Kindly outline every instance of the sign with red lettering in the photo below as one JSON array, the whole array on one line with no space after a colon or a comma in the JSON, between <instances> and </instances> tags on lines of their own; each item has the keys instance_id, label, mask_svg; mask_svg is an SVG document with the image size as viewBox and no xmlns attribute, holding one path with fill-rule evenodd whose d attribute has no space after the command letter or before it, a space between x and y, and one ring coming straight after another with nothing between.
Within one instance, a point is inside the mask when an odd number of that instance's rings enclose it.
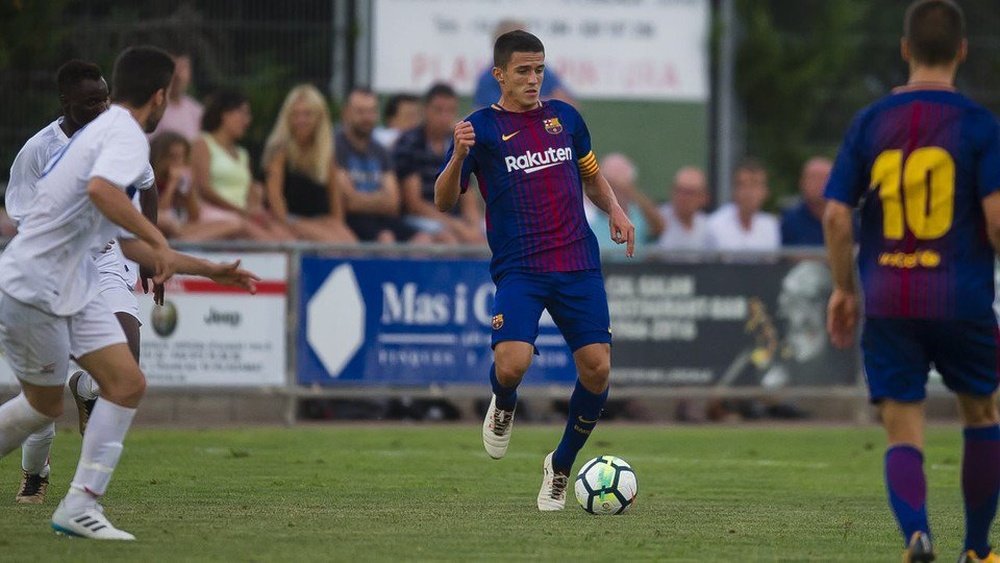
<instances>
[{"instance_id":1,"label":"sign with red lettering","mask_svg":"<svg viewBox=\"0 0 1000 563\"><path fill-rule=\"evenodd\" d=\"M449 83L464 95L474 94L478 81L492 66L493 34L498 23L504 20L519 20L545 43L547 67L554 70L562 83L576 98L666 100L705 102L708 98L708 35L710 12L707 0L555 0L543 2L527 0L373 0L373 72L375 88L382 92L420 92L437 81Z\"/></svg>"}]
</instances>

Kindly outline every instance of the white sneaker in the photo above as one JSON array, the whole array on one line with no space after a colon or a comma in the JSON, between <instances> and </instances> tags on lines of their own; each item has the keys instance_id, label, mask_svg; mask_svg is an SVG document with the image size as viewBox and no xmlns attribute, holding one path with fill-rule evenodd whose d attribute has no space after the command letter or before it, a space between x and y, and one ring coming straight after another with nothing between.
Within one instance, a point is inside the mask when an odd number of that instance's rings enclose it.
<instances>
[{"instance_id":1,"label":"white sneaker","mask_svg":"<svg viewBox=\"0 0 1000 563\"><path fill-rule=\"evenodd\" d=\"M496 398L494 394L484 420L482 434L484 447L489 456L494 459L501 459L505 454L510 441L514 415L514 411L506 411L496 407Z\"/></svg>"},{"instance_id":2,"label":"white sneaker","mask_svg":"<svg viewBox=\"0 0 1000 563\"><path fill-rule=\"evenodd\" d=\"M543 462L543 478L541 488L537 498L537 505L540 511L554 511L561 510L565 507L566 491L569 480L569 476L565 474L555 472L552 463L553 452L550 452L545 458Z\"/></svg>"},{"instance_id":3,"label":"white sneaker","mask_svg":"<svg viewBox=\"0 0 1000 563\"><path fill-rule=\"evenodd\" d=\"M101 540L136 540L133 535L114 527L103 514L103 507L95 502L85 510L76 514L70 514L65 507L65 498L56 510L52 517L51 526L57 534L73 537L78 537Z\"/></svg>"}]
</instances>

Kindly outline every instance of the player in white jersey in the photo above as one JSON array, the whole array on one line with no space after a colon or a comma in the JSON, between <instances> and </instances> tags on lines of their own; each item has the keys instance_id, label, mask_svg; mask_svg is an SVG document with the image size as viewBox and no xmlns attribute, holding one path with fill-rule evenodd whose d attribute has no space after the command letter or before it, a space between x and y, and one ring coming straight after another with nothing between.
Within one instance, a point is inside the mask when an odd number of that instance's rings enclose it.
<instances>
[{"instance_id":1,"label":"player in white jersey","mask_svg":"<svg viewBox=\"0 0 1000 563\"><path fill-rule=\"evenodd\" d=\"M113 106L72 137L67 145L46 165L29 208L23 212L17 234L0 257L0 344L22 387L22 393L0 406L0 457L14 450L31 434L51 423L63 411L63 388L70 355L99 382L101 390L84 435L79 463L69 491L52 516L52 527L59 533L97 539L132 540L135 536L117 529L107 520L98 501L105 492L123 449L122 443L145 390L145 378L128 347L122 329L100 294L99 274L90 252L101 249L124 228L138 239L118 239L124 254L155 271L154 282L163 283L175 273L199 275L255 292L257 277L239 267L239 263L216 264L173 251L159 230L133 207L124 190L139 180L148 162L149 146L144 133L152 131L163 114L174 65L168 54L153 47L132 47L123 52L116 61L112 89Z\"/></svg>"},{"instance_id":2,"label":"player in white jersey","mask_svg":"<svg viewBox=\"0 0 1000 563\"><path fill-rule=\"evenodd\" d=\"M11 218L19 223L35 194L35 185L52 156L69 143L69 138L109 107L109 89L99 67L89 62L73 60L61 66L55 75L63 115L29 139L14 160L6 193ZM138 360L139 336L138 304L132 289L136 283L136 264L126 265L117 244L112 241L94 257L101 275L101 294L119 319L131 349ZM44 502L50 473L49 456L55 429L54 423L29 436L22 448L22 477L15 502L27 504L40 504ZM80 371L70 379L70 388L78 406L81 435L100 390L89 374ZM155 190L145 191L154 185L153 170L149 166L138 183L143 195L142 204L145 216L155 223L156 199Z\"/></svg>"}]
</instances>

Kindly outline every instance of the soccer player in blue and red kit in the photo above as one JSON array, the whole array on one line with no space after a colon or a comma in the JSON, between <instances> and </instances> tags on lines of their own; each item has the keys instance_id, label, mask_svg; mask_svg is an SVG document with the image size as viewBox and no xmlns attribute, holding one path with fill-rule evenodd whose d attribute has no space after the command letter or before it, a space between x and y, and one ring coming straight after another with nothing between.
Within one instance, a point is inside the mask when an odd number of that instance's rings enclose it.
<instances>
[{"instance_id":1,"label":"soccer player in blue and red kit","mask_svg":"<svg viewBox=\"0 0 1000 563\"><path fill-rule=\"evenodd\" d=\"M568 420L561 442L543 461L543 483L536 502L540 511L562 510L573 462L598 421L608 395L611 333L607 299L600 267L598 243L584 216L583 193L609 216L612 240L625 245L628 257L634 252L634 229L599 170L585 122L573 106L557 100L542 102L538 99L545 71L543 43L534 35L518 30L501 35L494 44L494 75L502 91L499 102L474 113L455 127L454 143L435 185L435 204L444 212L453 207L474 173L486 205L488 241L492 251L491 273L496 286L492 340L494 363L489 374L494 394L483 427L484 448L493 459L504 457L510 439L518 387L532 360L540 316L547 309L573 352L579 378L570 400Z\"/></svg>"},{"instance_id":2,"label":"soccer player in blue and red kit","mask_svg":"<svg viewBox=\"0 0 1000 563\"><path fill-rule=\"evenodd\" d=\"M871 400L878 405L888 439L884 472L890 505L904 536L904 561L932 561L934 557L926 507L926 481L923 465L925 383L932 363L957 398L964 427L964 449L961 479L965 505L966 533L960 562L1000 562L987 541L1000 491L1000 422L996 406L998 344L994 300L994 256L1000 245L1000 129L995 116L953 89L955 74L967 51L962 11L952 0L918 0L907 9L901 51L910 68L909 83L858 113L847 135L826 188L825 236L835 287L828 308L828 329L833 343L844 348L854 341L860 306L853 268L852 208L860 205L861 223L858 262L864 294L865 319L861 343Z\"/></svg>"}]
</instances>

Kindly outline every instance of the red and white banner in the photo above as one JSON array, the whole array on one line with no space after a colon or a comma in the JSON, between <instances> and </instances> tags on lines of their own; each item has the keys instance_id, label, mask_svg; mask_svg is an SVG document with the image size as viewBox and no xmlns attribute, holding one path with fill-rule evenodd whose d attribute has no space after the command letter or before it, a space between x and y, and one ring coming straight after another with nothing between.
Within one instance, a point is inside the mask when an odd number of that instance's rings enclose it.
<instances>
[{"instance_id":1,"label":"red and white banner","mask_svg":"<svg viewBox=\"0 0 1000 563\"><path fill-rule=\"evenodd\" d=\"M199 257L220 262L242 259L242 266L262 278L255 296L241 289L217 285L208 279L177 275L167 283L164 307L153 306L152 297L137 290L141 323L141 365L149 383L154 386L223 386L242 387L283 386L286 381L286 334L288 259L284 253L253 253L239 254L191 252ZM0 386L18 384L9 366L0 351ZM71 362L70 372L79 369Z\"/></svg>"},{"instance_id":2,"label":"red and white banner","mask_svg":"<svg viewBox=\"0 0 1000 563\"><path fill-rule=\"evenodd\" d=\"M472 94L482 70L492 67L493 30L501 20L521 20L545 45L547 65L555 70L567 88L578 98L669 100L706 103L709 91L708 36L710 12L708 0L503 0L374 0L372 46L374 86L380 92L422 92L434 82L445 81L465 95Z\"/></svg>"},{"instance_id":3,"label":"red and white banner","mask_svg":"<svg viewBox=\"0 0 1000 563\"><path fill-rule=\"evenodd\" d=\"M167 283L164 307L153 306L150 296L139 294L140 316L142 324L141 366L152 386L228 386L241 387L282 386L286 380L287 255L280 253L230 254L226 253L192 253L209 260L223 262L242 259L242 266L262 278L255 296L240 289L218 285L207 279L176 275Z\"/></svg>"}]
</instances>

